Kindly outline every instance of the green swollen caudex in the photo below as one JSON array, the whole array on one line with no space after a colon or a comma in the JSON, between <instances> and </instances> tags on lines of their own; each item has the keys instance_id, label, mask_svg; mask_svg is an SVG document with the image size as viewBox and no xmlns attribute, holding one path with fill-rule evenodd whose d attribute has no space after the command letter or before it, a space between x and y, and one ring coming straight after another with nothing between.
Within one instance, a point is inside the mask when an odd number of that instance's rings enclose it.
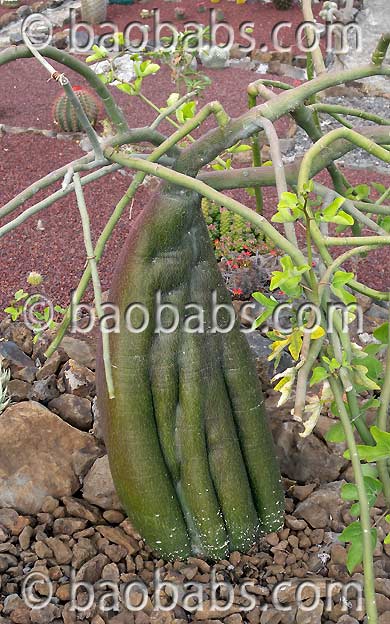
<instances>
[{"instance_id":1,"label":"green swollen caudex","mask_svg":"<svg viewBox=\"0 0 390 624\"><path fill-rule=\"evenodd\" d=\"M135 220L113 278L109 301L118 305L123 319L130 302L142 303L149 312L150 324L140 334L125 330L109 335L116 399L108 399L103 365L99 366L97 391L101 410L105 417L106 439L112 473L117 491L133 523L150 545L164 557L186 557L194 553L214 560L225 557L231 551L247 551L260 534L277 530L283 522L283 494L271 436L267 426L260 384L246 339L237 325L229 333L190 333L183 328L183 321L175 333L156 332L153 324L156 293L161 290L161 301L174 304L181 313L180 318L193 314L188 308L189 301L204 310L205 319L210 319L211 291L216 291L219 303L231 303L219 271L200 207L198 194L173 186L163 185L159 193Z\"/></svg>"}]
</instances>

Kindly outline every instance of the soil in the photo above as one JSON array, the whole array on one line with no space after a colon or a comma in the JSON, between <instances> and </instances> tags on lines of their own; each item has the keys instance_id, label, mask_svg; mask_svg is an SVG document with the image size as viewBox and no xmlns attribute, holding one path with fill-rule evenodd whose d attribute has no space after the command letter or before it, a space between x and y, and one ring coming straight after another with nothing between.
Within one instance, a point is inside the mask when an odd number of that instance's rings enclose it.
<instances>
[{"instance_id":1,"label":"soil","mask_svg":"<svg viewBox=\"0 0 390 624\"><path fill-rule=\"evenodd\" d=\"M69 196L46 211L30 219L2 240L2 251L0 259L0 270L2 277L0 304L2 308L9 302L14 292L25 284L26 275L32 270L40 272L45 278L47 295L57 303L64 305L69 301L70 291L76 287L84 266L85 254L78 214L73 196ZM4 181L1 191L1 204L5 203L31 183L52 170L82 155L79 143L25 133L20 135L3 134L0 139L0 175ZM39 127L45 129L53 129L51 105L58 93L58 85L47 81L44 71L34 60L22 60L4 67L1 72L2 100L0 107L0 121L8 126ZM254 78L254 74L243 69L229 68L224 70L208 70L213 83L204 93L200 105L215 98L215 85L218 86L218 98L232 116L246 108L246 87ZM129 174L116 173L86 189L86 200L92 211L92 228L95 239L103 227L117 202L130 183ZM359 265L358 278L374 288L386 289L390 287L387 252L375 251ZM128 211L121 220L108 246L100 267L103 289L108 288L117 256L125 240L129 215ZM163 67L157 77L145 80L145 95L162 107L173 88L168 67ZM119 102L134 127L148 125L154 118L153 112L141 102L116 91ZM363 170L344 170L352 186L362 182L380 181L386 184L387 176L370 169ZM150 196L152 187L144 185L137 194L133 210L133 217L144 206ZM276 195L274 189L265 189L265 215L270 216L275 209ZM287 136L291 123L285 118L276 123L279 136ZM242 191L234 194L243 202L253 205L252 200ZM68 72L73 84L80 84L80 80ZM320 174L319 179L326 183L327 174ZM208 121L201 130L211 128L212 122ZM170 132L170 127L164 126L161 131ZM28 83L28 94L24 87ZM42 193L35 198L42 199ZM85 300L91 299L91 292Z\"/></svg>"}]
</instances>

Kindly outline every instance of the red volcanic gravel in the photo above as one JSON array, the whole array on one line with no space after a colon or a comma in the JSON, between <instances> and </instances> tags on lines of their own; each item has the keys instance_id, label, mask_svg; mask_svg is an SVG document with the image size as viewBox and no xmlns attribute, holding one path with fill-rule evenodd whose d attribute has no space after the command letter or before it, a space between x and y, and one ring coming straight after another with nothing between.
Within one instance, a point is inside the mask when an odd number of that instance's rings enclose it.
<instances>
[{"instance_id":1,"label":"red volcanic gravel","mask_svg":"<svg viewBox=\"0 0 390 624\"><path fill-rule=\"evenodd\" d=\"M9 302L15 290L26 285L25 278L31 270L37 271L44 275L46 293L55 303L68 304L71 290L77 286L85 264L85 254L79 214L74 196L70 195L30 220L0 240L0 273L1 277L0 310ZM69 140L59 140L30 134L16 135L6 134L0 137L0 175L3 182L0 193L1 206L31 183L53 170L84 154L76 143ZM1 101L0 106L0 123L12 126L33 126L48 129L53 127L51 112L52 104L59 91L58 85L47 81L47 75L34 59L16 62L0 68ZM243 70L228 69L208 72L213 83L205 92L199 106L213 99L220 100L230 115L237 116L245 110L247 105L246 86L261 75ZM89 186L85 190L86 201L90 211L93 234L95 241L131 180L130 174L115 173ZM359 264L358 275L360 280L373 287L383 289L390 289L389 252L377 250ZM275 12L271 5L241 4L239 15L236 6L224 0L219 6L224 10L227 20L245 21L253 18L264 33L269 33L271 24L275 23ZM117 256L126 238L130 213L128 209L119 223L100 264L100 272L103 288L108 289ZM156 115L137 99L115 90L115 94L132 127L148 125ZM164 67L157 75L146 79L144 93L158 105L163 106L168 96L174 89L168 68ZM138 19L140 9L146 6L137 4L131 7L109 6L109 19L117 19L123 28L124 22ZM379 181L390 184L390 178L386 181L383 174L362 170L345 172L352 185L367 181ZM142 209L155 187L153 183L138 190L133 209L133 216ZM265 189L266 213L268 217L275 211L276 195L274 189ZM299 20L299 10L277 13L280 19ZM160 19L168 19L173 15L174 5L164 3ZM188 18L199 19L200 15L187 1L184 5ZM289 124L288 119L281 119L277 125L279 136L285 135ZM243 190L233 195L250 206L254 203ZM73 84L83 84L79 77L66 71ZM45 229L36 229L39 217ZM201 129L211 128L212 122L208 121ZM326 182L328 175L322 174L319 179ZM35 197L34 202L46 195L41 193ZM91 300L93 294L89 291L86 301ZM166 124L160 130L171 131ZM32 200L23 207L31 205Z\"/></svg>"}]
</instances>

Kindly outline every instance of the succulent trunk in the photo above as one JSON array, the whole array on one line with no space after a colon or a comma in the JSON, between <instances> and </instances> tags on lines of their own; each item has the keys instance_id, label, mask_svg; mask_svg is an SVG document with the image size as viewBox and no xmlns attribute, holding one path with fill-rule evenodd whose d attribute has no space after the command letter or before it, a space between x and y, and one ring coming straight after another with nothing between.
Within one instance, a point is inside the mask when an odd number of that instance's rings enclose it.
<instances>
[{"instance_id":1,"label":"succulent trunk","mask_svg":"<svg viewBox=\"0 0 390 624\"><path fill-rule=\"evenodd\" d=\"M223 334L213 330L215 307L213 293L217 304L232 304L220 274L200 207L200 197L195 193L164 184L159 192L133 223L129 237L113 276L110 298L120 309L120 332L109 335L116 399L108 400L102 364L98 368L98 396L105 423L105 435L113 478L120 498L135 527L155 550L168 559L196 554L215 560L234 550L247 551L260 534L276 530L282 525L283 495L271 437L266 421L261 388L246 339L235 322L233 329ZM176 307L180 320L178 328L168 333L174 319L173 313L168 309L161 315L163 331L159 331L156 315L159 299ZM125 317L132 303L141 304L148 312L134 306L131 316L132 327L140 327L150 317L146 327L137 334L126 327ZM225 329L231 319L228 310L222 309L218 315L218 326Z\"/></svg>"}]
</instances>

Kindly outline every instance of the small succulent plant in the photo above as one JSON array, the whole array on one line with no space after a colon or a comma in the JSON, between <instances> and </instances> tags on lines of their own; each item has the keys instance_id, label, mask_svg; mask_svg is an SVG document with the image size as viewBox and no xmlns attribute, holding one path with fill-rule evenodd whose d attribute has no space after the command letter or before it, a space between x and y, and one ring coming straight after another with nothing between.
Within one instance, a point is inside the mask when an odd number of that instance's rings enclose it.
<instances>
[{"instance_id":1,"label":"small succulent plant","mask_svg":"<svg viewBox=\"0 0 390 624\"><path fill-rule=\"evenodd\" d=\"M76 109L66 94L64 94L56 98L53 109L53 116L55 122L63 132L81 132L83 129L77 115ZM94 95L87 90L78 86L74 86L73 89L81 104L92 126L96 126L99 115L99 105L97 100Z\"/></svg>"},{"instance_id":2,"label":"small succulent plant","mask_svg":"<svg viewBox=\"0 0 390 624\"><path fill-rule=\"evenodd\" d=\"M216 256L218 260L223 258L227 260L236 258L238 254L244 254L250 256L258 252L262 253L262 250L265 244L263 237L260 231L249 224L240 216L229 211L206 199L202 200L202 210L209 232L210 238L213 244ZM269 246L267 242L265 251L269 251Z\"/></svg>"}]
</instances>

